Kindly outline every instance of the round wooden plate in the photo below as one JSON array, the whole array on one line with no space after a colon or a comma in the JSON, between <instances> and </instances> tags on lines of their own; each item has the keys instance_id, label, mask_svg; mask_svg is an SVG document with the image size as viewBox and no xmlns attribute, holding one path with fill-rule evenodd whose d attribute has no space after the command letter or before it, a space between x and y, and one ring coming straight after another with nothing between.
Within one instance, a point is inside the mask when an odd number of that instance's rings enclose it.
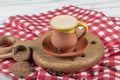
<instances>
[{"instance_id":1,"label":"round wooden plate","mask_svg":"<svg viewBox=\"0 0 120 80\"><path fill-rule=\"evenodd\" d=\"M104 54L104 46L101 40L96 36L90 32L89 31L86 35L86 37L88 44L86 48L83 53L86 55L83 57L82 58L81 54L77 56L71 57L56 57L49 54L45 53L42 47L42 43L45 38L51 35L51 32L47 32L49 33L46 33L39 38L39 44L35 44L38 46L34 46L33 56L33 60L34 60L36 64L44 68L48 68L54 70L63 72L67 73L74 72L79 72L84 71L89 68L90 68L95 65L100 61ZM77 33L81 33L80 31Z\"/></svg>"}]
</instances>

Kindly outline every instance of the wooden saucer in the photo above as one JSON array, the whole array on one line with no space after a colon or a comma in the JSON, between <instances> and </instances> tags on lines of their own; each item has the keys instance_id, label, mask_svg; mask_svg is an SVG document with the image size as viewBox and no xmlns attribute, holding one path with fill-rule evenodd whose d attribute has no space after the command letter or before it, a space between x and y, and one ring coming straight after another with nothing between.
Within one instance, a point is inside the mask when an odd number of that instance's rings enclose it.
<instances>
[{"instance_id":1,"label":"wooden saucer","mask_svg":"<svg viewBox=\"0 0 120 80\"><path fill-rule=\"evenodd\" d=\"M84 71L89 68L90 68L95 65L100 61L103 56L104 46L101 40L96 36L90 32L89 31L86 35L86 39L88 43L87 47L86 48L83 53L85 53L85 56L83 57L80 55L79 55L72 57L56 57L52 55L48 54L43 50L42 45L43 45L42 43L45 39L47 37L51 35L51 32L47 32L49 33L46 33L39 38L39 44L36 44L36 46L34 46L33 55L33 59L36 64L44 68L47 68L52 69L57 71L61 71L66 73L75 72L79 72ZM81 33L80 31L77 33Z\"/></svg>"}]
</instances>

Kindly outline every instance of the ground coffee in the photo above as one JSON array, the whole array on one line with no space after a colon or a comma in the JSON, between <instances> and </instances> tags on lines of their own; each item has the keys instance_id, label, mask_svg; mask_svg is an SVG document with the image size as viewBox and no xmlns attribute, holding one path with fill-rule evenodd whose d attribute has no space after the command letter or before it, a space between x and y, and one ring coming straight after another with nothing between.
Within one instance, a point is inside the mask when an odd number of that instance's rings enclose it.
<instances>
[{"instance_id":1,"label":"ground coffee","mask_svg":"<svg viewBox=\"0 0 120 80\"><path fill-rule=\"evenodd\" d=\"M28 59L30 55L30 53L29 55L27 51L18 51L18 52L14 54L14 57L16 61L23 61L28 60Z\"/></svg>"},{"instance_id":2,"label":"ground coffee","mask_svg":"<svg viewBox=\"0 0 120 80\"><path fill-rule=\"evenodd\" d=\"M17 62L11 66L10 72L11 72L16 76L20 77L23 76L23 77L28 76L31 72L32 74L33 69L27 61L21 61Z\"/></svg>"}]
</instances>

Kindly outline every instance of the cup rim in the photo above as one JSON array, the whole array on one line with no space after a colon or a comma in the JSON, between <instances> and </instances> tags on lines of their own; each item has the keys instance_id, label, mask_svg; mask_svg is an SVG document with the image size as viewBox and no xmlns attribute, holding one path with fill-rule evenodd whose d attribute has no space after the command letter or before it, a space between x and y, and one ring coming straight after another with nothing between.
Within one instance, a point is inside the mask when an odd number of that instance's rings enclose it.
<instances>
[{"instance_id":1,"label":"cup rim","mask_svg":"<svg viewBox=\"0 0 120 80\"><path fill-rule=\"evenodd\" d=\"M58 30L64 31L73 29L77 26L79 22L77 18L73 16L69 15L59 15L54 17L50 20L50 22L49 23L52 28ZM70 26L71 27L63 27L65 28L61 27L58 27L53 24L52 25L52 20L56 18L56 17L60 17L58 16L69 16L75 19L76 23L75 24Z\"/></svg>"}]
</instances>

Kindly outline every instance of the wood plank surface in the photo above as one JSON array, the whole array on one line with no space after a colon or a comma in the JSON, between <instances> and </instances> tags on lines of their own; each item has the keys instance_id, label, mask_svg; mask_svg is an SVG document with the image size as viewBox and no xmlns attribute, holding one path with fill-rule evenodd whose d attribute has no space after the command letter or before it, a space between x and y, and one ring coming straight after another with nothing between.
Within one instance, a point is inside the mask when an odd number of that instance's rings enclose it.
<instances>
[{"instance_id":1,"label":"wood plank surface","mask_svg":"<svg viewBox=\"0 0 120 80\"><path fill-rule=\"evenodd\" d=\"M100 11L104 12L107 16L119 16L120 14L120 0L93 0L95 1L91 0L84 0L86 1L82 0L0 0L0 24L2 24L9 16L14 15L20 14L22 15L27 14L31 15L32 14L36 14L50 10L57 8L59 8L66 5L66 6L69 5L73 5L83 8L91 9Z\"/></svg>"}]
</instances>

